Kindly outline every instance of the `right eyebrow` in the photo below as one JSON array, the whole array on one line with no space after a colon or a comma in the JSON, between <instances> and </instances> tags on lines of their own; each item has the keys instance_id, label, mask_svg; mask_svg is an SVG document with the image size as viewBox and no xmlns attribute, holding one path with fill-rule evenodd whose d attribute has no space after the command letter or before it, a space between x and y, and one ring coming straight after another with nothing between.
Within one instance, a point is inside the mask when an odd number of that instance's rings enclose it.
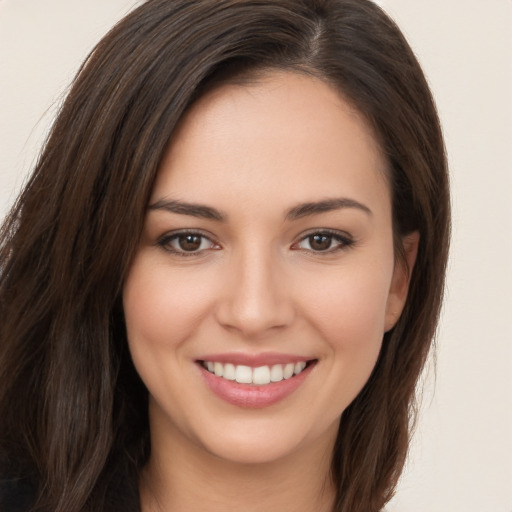
<instances>
[{"instance_id":1,"label":"right eyebrow","mask_svg":"<svg viewBox=\"0 0 512 512\"><path fill-rule=\"evenodd\" d=\"M218 210L209 206L175 200L160 199L149 206L149 210L162 210L182 215L185 215L224 222L228 216Z\"/></svg>"},{"instance_id":2,"label":"right eyebrow","mask_svg":"<svg viewBox=\"0 0 512 512\"><path fill-rule=\"evenodd\" d=\"M286 219L291 220L296 220L308 216L316 215L327 212L347 208L354 208L363 212L370 216L372 215L371 209L367 206L353 199L347 198L333 198L315 202L302 203L291 209L290 209L286 215Z\"/></svg>"}]
</instances>

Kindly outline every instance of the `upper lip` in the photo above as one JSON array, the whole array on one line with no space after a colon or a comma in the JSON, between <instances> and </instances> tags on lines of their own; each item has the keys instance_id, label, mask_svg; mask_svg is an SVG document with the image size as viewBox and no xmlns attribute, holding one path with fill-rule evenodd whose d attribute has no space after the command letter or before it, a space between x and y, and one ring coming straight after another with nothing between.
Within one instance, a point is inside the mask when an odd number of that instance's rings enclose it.
<instances>
[{"instance_id":1,"label":"upper lip","mask_svg":"<svg viewBox=\"0 0 512 512\"><path fill-rule=\"evenodd\" d=\"M315 359L311 357L289 354L269 352L256 354L242 353L225 353L209 354L199 358L198 361L226 363L230 363L236 365L243 365L251 367L270 366L278 364L282 364L302 362L306 362Z\"/></svg>"}]
</instances>

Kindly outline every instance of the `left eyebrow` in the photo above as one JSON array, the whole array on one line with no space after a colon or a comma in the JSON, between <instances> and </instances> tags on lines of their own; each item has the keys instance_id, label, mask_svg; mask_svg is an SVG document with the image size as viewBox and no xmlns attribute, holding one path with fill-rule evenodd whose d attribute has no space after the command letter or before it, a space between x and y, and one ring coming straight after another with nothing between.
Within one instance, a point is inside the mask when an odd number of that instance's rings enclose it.
<instances>
[{"instance_id":1,"label":"left eyebrow","mask_svg":"<svg viewBox=\"0 0 512 512\"><path fill-rule=\"evenodd\" d=\"M150 205L148 210L163 210L172 213L219 221L222 222L226 220L226 215L219 211L211 207L193 203L188 203L176 200L169 200L161 199Z\"/></svg>"},{"instance_id":2,"label":"left eyebrow","mask_svg":"<svg viewBox=\"0 0 512 512\"><path fill-rule=\"evenodd\" d=\"M286 220L296 220L308 216L315 215L335 210L347 208L354 208L362 211L372 217L373 214L369 207L355 200L347 198L334 198L332 199L328 199L316 202L308 202L300 204L290 209L286 214Z\"/></svg>"}]
</instances>

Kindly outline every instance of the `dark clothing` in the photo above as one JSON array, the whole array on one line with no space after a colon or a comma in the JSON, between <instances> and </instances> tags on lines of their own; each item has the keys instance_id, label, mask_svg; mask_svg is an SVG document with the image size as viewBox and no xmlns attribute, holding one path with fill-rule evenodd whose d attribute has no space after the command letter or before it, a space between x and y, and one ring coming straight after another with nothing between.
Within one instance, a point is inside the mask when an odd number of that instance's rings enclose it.
<instances>
[{"instance_id":1,"label":"dark clothing","mask_svg":"<svg viewBox=\"0 0 512 512\"><path fill-rule=\"evenodd\" d=\"M9 458L0 453L0 512L29 512L37 497L37 478L20 477L19 475L26 475L28 471L13 457ZM99 508L104 512L140 512L139 498L136 471L133 475L133 478L125 477L123 473L108 470L100 481L106 485L95 490L98 502L102 504ZM135 485L129 485L132 481Z\"/></svg>"},{"instance_id":2,"label":"dark clothing","mask_svg":"<svg viewBox=\"0 0 512 512\"><path fill-rule=\"evenodd\" d=\"M5 479L0 479L0 512L25 512L29 510L34 498L33 493L34 495L33 489L30 483L27 479L13 479L9 480Z\"/></svg>"},{"instance_id":3,"label":"dark clothing","mask_svg":"<svg viewBox=\"0 0 512 512\"><path fill-rule=\"evenodd\" d=\"M25 478L20 476L26 474L19 459L15 456L9 457L5 451L0 450L0 512L25 512L29 510L35 498L35 487L29 478Z\"/></svg>"}]
</instances>

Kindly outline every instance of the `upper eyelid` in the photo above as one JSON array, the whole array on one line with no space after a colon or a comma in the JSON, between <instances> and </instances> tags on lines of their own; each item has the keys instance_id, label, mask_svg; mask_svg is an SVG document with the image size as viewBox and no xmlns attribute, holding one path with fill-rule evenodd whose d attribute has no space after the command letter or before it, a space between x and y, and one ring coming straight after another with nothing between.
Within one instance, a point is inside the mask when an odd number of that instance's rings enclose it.
<instances>
[{"instance_id":1,"label":"upper eyelid","mask_svg":"<svg viewBox=\"0 0 512 512\"><path fill-rule=\"evenodd\" d=\"M353 241L354 237L349 233L345 231L328 228L313 228L299 234L296 238L297 241L301 240L315 234L326 234L330 236L337 237L343 239L347 239Z\"/></svg>"},{"instance_id":2,"label":"upper eyelid","mask_svg":"<svg viewBox=\"0 0 512 512\"><path fill-rule=\"evenodd\" d=\"M315 234L325 234L341 240L343 242L348 242L352 243L356 241L353 236L348 232L329 228L312 228L297 235L292 243L292 246ZM214 245L221 246L221 244L213 234L200 229L191 228L189 229L178 229L169 231L157 238L157 245L161 245L168 242L176 237L189 234L196 235L203 237L210 241Z\"/></svg>"},{"instance_id":3,"label":"upper eyelid","mask_svg":"<svg viewBox=\"0 0 512 512\"><path fill-rule=\"evenodd\" d=\"M204 253L205 250L217 249L220 245L212 235L205 234L202 230L190 229L180 229L167 232L159 237L157 239L155 245L170 253L181 256L198 256ZM170 244L175 239L184 235L194 235L199 236L209 241L213 247L196 251L190 251L190 252L173 248Z\"/></svg>"},{"instance_id":4,"label":"upper eyelid","mask_svg":"<svg viewBox=\"0 0 512 512\"><path fill-rule=\"evenodd\" d=\"M169 239L179 236L184 235L197 235L206 238L214 243L218 243L215 236L212 234L203 230L191 228L192 229L180 229L168 231L158 237L158 241Z\"/></svg>"},{"instance_id":5,"label":"upper eyelid","mask_svg":"<svg viewBox=\"0 0 512 512\"><path fill-rule=\"evenodd\" d=\"M291 248L294 250L301 249L307 252L311 252L315 254L326 256L335 252L352 247L356 241L352 235L344 231L330 229L328 228L313 229L303 233L297 237L295 242L293 242ZM310 249L297 247L298 246L310 237L317 234L322 235L326 235L331 237L339 242L338 248L329 249L324 251L315 251Z\"/></svg>"}]
</instances>

